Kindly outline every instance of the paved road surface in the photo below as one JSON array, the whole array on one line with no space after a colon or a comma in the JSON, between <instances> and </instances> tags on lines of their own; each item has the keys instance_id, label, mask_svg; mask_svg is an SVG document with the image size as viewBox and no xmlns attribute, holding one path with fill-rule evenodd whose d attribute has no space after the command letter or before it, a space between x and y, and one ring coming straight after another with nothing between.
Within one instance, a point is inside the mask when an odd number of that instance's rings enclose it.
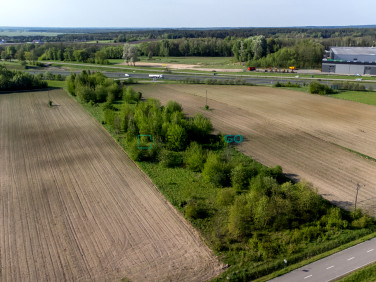
<instances>
[{"instance_id":1,"label":"paved road surface","mask_svg":"<svg viewBox=\"0 0 376 282\"><path fill-rule=\"evenodd\" d=\"M326 282L342 276L366 265L376 262L376 238L372 239L347 249L315 262L295 270L284 275L271 280L269 281L278 282Z\"/></svg>"},{"instance_id":2,"label":"paved road surface","mask_svg":"<svg viewBox=\"0 0 376 282\"><path fill-rule=\"evenodd\" d=\"M274 84L279 81L284 83L288 81L301 84L305 83L309 83L312 81L309 79L291 78L265 77L252 77L248 76L226 75L219 74L214 76L215 75L198 75L192 74L186 73L188 74L164 74L164 79L171 80L184 80L188 78L192 78L197 79L204 81L209 78L211 79L224 80L231 80L240 79L244 80L248 83L251 83L259 85L269 85ZM109 72L103 71L102 73L106 76L112 78L125 78L124 74L126 73L125 71L119 72ZM60 70L49 70L49 72L55 74L68 75L71 73L81 73L81 70L70 71ZM148 73L129 73L132 78L143 79L147 79L153 81L149 77ZM45 73L47 70L31 70L27 72L34 74ZM367 87L371 86L376 89L376 81L373 83L362 83ZM321 83L330 84L333 82L321 80ZM153 73L152 70L150 73Z\"/></svg>"}]
</instances>

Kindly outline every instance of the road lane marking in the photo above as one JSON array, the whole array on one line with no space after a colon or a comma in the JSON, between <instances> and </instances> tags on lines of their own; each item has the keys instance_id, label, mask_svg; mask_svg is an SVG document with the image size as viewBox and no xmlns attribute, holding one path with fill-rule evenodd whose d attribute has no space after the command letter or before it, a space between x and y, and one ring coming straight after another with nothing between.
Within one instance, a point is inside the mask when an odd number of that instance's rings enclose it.
<instances>
[{"instance_id":1,"label":"road lane marking","mask_svg":"<svg viewBox=\"0 0 376 282\"><path fill-rule=\"evenodd\" d=\"M312 275L310 275L305 277L304 278L304 279L312 277Z\"/></svg>"},{"instance_id":2,"label":"road lane marking","mask_svg":"<svg viewBox=\"0 0 376 282\"><path fill-rule=\"evenodd\" d=\"M352 257L346 260L348 260L349 261L355 258L356 257Z\"/></svg>"},{"instance_id":3,"label":"road lane marking","mask_svg":"<svg viewBox=\"0 0 376 282\"><path fill-rule=\"evenodd\" d=\"M367 253L371 252L375 249L371 249L367 251Z\"/></svg>"},{"instance_id":4,"label":"road lane marking","mask_svg":"<svg viewBox=\"0 0 376 282\"><path fill-rule=\"evenodd\" d=\"M327 270L333 268L335 266L331 266L326 268Z\"/></svg>"}]
</instances>

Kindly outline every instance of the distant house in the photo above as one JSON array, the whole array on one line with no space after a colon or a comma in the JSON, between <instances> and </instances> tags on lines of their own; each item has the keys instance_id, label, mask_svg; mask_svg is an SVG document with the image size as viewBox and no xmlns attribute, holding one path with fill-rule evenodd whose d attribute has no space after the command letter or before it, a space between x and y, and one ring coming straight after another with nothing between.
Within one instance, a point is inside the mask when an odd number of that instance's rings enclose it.
<instances>
[{"instance_id":1,"label":"distant house","mask_svg":"<svg viewBox=\"0 0 376 282\"><path fill-rule=\"evenodd\" d=\"M362 75L366 74L371 75L376 75L376 47L331 47L329 51L326 51L326 57L322 61L322 72L336 73L343 74L358 74Z\"/></svg>"},{"instance_id":2,"label":"distant house","mask_svg":"<svg viewBox=\"0 0 376 282\"><path fill-rule=\"evenodd\" d=\"M5 39L1 39L0 44L5 44L7 41Z\"/></svg>"}]
</instances>

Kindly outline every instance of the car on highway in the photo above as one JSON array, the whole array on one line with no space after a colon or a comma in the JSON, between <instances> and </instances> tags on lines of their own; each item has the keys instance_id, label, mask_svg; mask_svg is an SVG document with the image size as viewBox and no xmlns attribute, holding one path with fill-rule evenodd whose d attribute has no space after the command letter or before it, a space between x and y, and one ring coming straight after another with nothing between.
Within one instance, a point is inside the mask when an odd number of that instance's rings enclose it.
<instances>
[{"instance_id":1,"label":"car on highway","mask_svg":"<svg viewBox=\"0 0 376 282\"><path fill-rule=\"evenodd\" d=\"M129 74L125 74L125 77L130 77L130 75Z\"/></svg>"}]
</instances>

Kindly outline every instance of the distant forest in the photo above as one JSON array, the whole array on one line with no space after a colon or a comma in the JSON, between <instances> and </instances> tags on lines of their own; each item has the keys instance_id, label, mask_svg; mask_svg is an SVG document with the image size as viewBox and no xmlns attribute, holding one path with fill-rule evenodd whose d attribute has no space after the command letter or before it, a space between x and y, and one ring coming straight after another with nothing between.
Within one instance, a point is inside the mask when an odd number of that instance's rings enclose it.
<instances>
[{"instance_id":1,"label":"distant forest","mask_svg":"<svg viewBox=\"0 0 376 282\"><path fill-rule=\"evenodd\" d=\"M22 44L11 46L0 45L0 55L2 60L10 60L14 59L33 62L40 60L49 60L72 61L102 64L108 64L109 59L123 59L123 43L137 44L138 56L146 56L151 59L154 55L166 57L177 56L234 57L234 62L244 62L247 66L260 67L284 67L295 66L301 68L317 68L321 66L321 61L325 50L332 46L376 46L376 27L370 28L249 28L227 29L165 29L153 30L149 29L141 30L136 29L124 31L111 29L105 30L87 29L77 30L85 33L78 33L62 34L54 36L41 36L37 38L29 36L0 37L10 43L20 43L29 42L36 39L44 41L44 44ZM98 41L99 44L88 44L84 41ZM110 40L115 43L103 43L104 40ZM73 29L59 31L73 32Z\"/></svg>"}]
</instances>

